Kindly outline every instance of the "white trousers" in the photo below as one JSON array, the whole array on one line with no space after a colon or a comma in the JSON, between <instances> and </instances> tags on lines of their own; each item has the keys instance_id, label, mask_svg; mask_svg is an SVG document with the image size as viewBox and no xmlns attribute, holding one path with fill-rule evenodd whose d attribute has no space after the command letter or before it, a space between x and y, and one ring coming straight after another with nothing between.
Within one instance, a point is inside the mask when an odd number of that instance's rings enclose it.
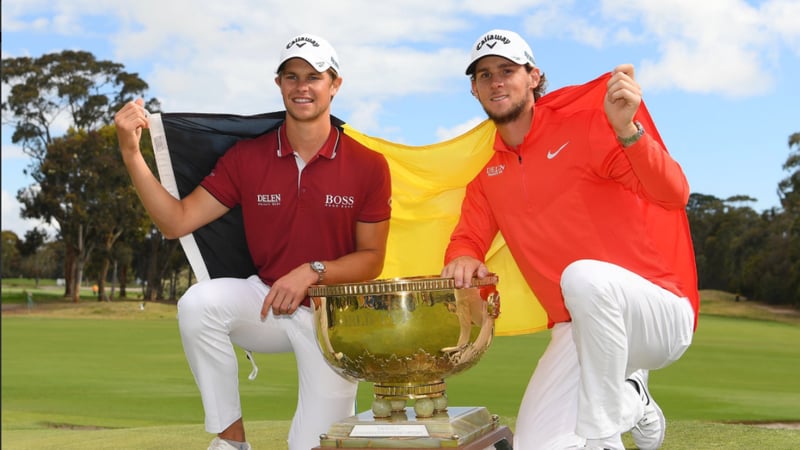
<instances>
[{"instance_id":1,"label":"white trousers","mask_svg":"<svg viewBox=\"0 0 800 450\"><path fill-rule=\"evenodd\" d=\"M288 438L289 450L306 450L320 445L319 435L328 432L330 425L354 414L357 382L342 377L328 365L317 345L313 325L313 314L309 308L301 307L292 315L274 316L271 311L263 323L260 318L260 311L269 289L256 275L247 279L219 278L194 284L178 302L178 323L185 353L201 395L205 414L205 429L212 434L221 432L242 416L238 385L238 365L234 344L246 350L259 353L275 353L294 352L299 376L298 401Z\"/></svg>"},{"instance_id":2,"label":"white trousers","mask_svg":"<svg viewBox=\"0 0 800 450\"><path fill-rule=\"evenodd\" d=\"M639 396L626 378L638 369L652 370L662 368L679 359L690 344L693 336L694 315L690 302L619 266L595 260L580 260L569 265L562 274L561 287L566 306L572 316L572 322L556 324L551 331L551 341L538 363L523 397L515 428L514 448L522 450L548 449L553 450L580 447L589 439L601 439L629 431L642 416L643 406Z\"/></svg>"}]
</instances>

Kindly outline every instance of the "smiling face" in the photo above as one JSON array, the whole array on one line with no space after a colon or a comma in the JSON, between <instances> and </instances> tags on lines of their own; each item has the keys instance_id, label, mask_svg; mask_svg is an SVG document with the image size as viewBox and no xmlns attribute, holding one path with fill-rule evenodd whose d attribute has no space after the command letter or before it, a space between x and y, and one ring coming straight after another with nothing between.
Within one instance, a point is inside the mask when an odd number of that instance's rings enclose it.
<instances>
[{"instance_id":1,"label":"smiling face","mask_svg":"<svg viewBox=\"0 0 800 450\"><path fill-rule=\"evenodd\" d=\"M281 93L288 116L297 121L313 121L330 113L330 107L332 99L338 91L342 81L341 77L335 77L328 71L319 73L307 62L300 58L292 58L285 62L275 81L280 88Z\"/></svg>"},{"instance_id":2,"label":"smiling face","mask_svg":"<svg viewBox=\"0 0 800 450\"><path fill-rule=\"evenodd\" d=\"M540 78L538 68L533 68L529 71L527 66L517 64L505 58L497 56L486 56L477 61L471 88L487 114L497 125L513 122L533 107L534 99L533 89L539 84Z\"/></svg>"}]
</instances>

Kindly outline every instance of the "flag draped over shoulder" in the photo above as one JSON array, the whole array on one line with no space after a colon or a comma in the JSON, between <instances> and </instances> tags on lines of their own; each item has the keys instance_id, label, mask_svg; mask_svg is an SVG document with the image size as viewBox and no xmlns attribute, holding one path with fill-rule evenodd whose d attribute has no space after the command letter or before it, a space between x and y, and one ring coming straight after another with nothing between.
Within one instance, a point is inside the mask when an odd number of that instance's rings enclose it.
<instances>
[{"instance_id":1,"label":"flag draped over shoulder","mask_svg":"<svg viewBox=\"0 0 800 450\"><path fill-rule=\"evenodd\" d=\"M491 122L485 121L466 133L448 141L426 146L406 146L363 134L335 118L334 123L355 140L385 156L389 165L392 178L392 213L385 265L380 278L408 277L439 274L443 266L444 252L459 216L466 185L490 158L496 130ZM277 127L285 117L284 111L248 116L221 114L177 113L153 114L150 119L150 128L160 181L174 197L181 198L189 194L212 169L217 159L238 140L258 136ZM245 242L240 208L235 208L219 219L180 239L181 245L198 280L228 276L245 277L256 273ZM487 257L487 266L500 276L501 313L496 325L496 335L508 335L530 333L547 329L547 317L517 268L502 238L498 235Z\"/></svg>"},{"instance_id":2,"label":"flag draped over shoulder","mask_svg":"<svg viewBox=\"0 0 800 450\"><path fill-rule=\"evenodd\" d=\"M389 165L392 179L392 213L385 265L380 278L408 277L440 274L450 235L458 220L466 186L490 159L496 132L494 125L487 120L454 139L425 146L407 146L363 134L334 117L333 122L355 140L385 156ZM178 199L189 194L212 169L217 159L237 140L258 136L277 127L285 117L284 111L248 116L221 114L173 113L153 114L150 119L150 128L160 181ZM245 277L256 273L246 245L240 209L235 208L221 218L182 238L181 245L198 280L227 276ZM501 299L501 313L496 324L496 335L511 335L537 332L547 328L548 318L519 271L502 236L497 235L486 257L487 267L501 278L498 287ZM662 250L679 262L682 278L697 290L691 251L691 266L686 261L688 222L659 208L653 208L653 233L663 245ZM563 88L544 96L538 101L566 111L603 107L606 75L584 85ZM649 132L661 140L643 103L638 118Z\"/></svg>"},{"instance_id":3,"label":"flag draped over shoulder","mask_svg":"<svg viewBox=\"0 0 800 450\"><path fill-rule=\"evenodd\" d=\"M444 255L450 236L459 218L461 205L467 185L490 159L495 135L495 126L487 120L456 138L427 146L411 147L364 135L345 125L345 133L364 145L381 153L387 158L392 178L392 215L383 277L398 277L441 273L444 261ZM499 275L498 291L501 299L501 312L496 324L496 335L508 335L530 333L546 329L548 322L546 314L519 271L501 235L497 235L486 257L487 268Z\"/></svg>"},{"instance_id":4,"label":"flag draped over shoulder","mask_svg":"<svg viewBox=\"0 0 800 450\"><path fill-rule=\"evenodd\" d=\"M155 114L150 116L150 132L156 159L157 169L162 185L176 198L184 197L194 190L206 175L210 173L219 157L239 139L255 137L277 127L285 117L283 111L246 117L226 114L195 114L191 113ZM198 280L222 277L245 277L257 273L246 245L240 208L236 207L219 219L180 239L181 245Z\"/></svg>"}]
</instances>

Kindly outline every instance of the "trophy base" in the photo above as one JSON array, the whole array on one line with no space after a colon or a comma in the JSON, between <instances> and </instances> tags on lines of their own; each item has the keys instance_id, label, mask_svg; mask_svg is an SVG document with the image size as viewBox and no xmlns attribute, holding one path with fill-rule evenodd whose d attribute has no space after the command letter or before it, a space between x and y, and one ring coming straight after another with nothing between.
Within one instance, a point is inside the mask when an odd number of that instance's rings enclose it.
<instances>
[{"instance_id":1,"label":"trophy base","mask_svg":"<svg viewBox=\"0 0 800 450\"><path fill-rule=\"evenodd\" d=\"M488 449L511 450L512 434L508 427L499 426L497 416L491 416L485 407L451 407L428 418L417 418L413 408L407 406L404 410L393 412L390 418L375 418L370 410L345 419L332 425L328 433L320 436L320 446L313 449L334 448L369 448L374 450L385 449L415 449L448 448L464 450L481 450Z\"/></svg>"}]
</instances>

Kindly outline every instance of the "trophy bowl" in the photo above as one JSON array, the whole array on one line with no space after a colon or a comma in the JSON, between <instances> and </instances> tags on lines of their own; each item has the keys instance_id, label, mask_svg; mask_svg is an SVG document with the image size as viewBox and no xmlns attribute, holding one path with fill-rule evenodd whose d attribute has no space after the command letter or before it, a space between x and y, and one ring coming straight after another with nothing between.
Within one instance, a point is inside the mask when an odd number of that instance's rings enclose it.
<instances>
[{"instance_id":1,"label":"trophy bowl","mask_svg":"<svg viewBox=\"0 0 800 450\"><path fill-rule=\"evenodd\" d=\"M405 410L406 400L415 399L414 411L417 417L425 418L447 409L447 401L444 379L475 365L490 345L494 334L494 323L499 313L499 296L496 289L498 278L493 274L486 277L473 279L470 288L455 289L453 278L426 276L377 280L359 283L331 285L315 285L308 289L313 302L317 343L328 363L341 374L358 380L372 382L374 389L372 412L375 417L389 417L394 412Z\"/></svg>"}]
</instances>

